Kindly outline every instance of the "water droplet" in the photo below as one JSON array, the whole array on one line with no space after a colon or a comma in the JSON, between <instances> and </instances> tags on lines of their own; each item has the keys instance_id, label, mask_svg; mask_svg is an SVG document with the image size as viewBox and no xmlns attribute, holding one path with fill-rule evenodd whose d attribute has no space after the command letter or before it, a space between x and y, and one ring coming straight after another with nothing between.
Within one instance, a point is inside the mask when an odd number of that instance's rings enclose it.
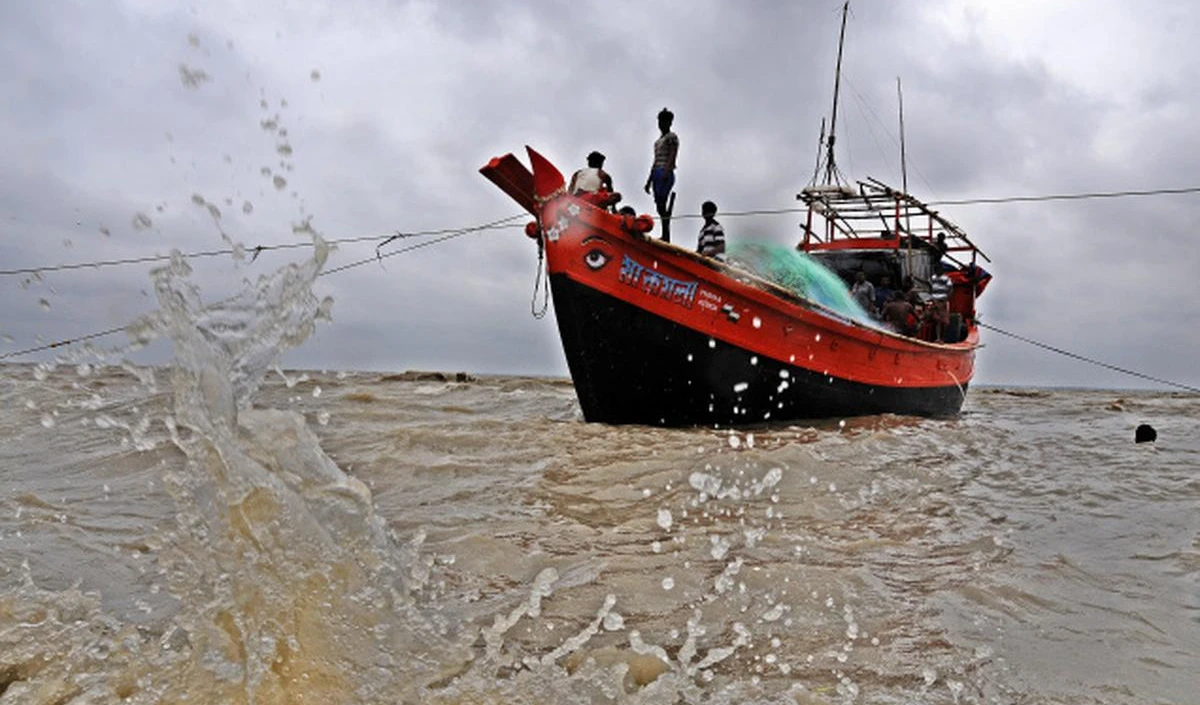
<instances>
[{"instance_id":1,"label":"water droplet","mask_svg":"<svg viewBox=\"0 0 1200 705\"><path fill-rule=\"evenodd\" d=\"M50 301L42 297L39 301L39 305L43 311L49 311L51 307Z\"/></svg>"},{"instance_id":2,"label":"water droplet","mask_svg":"<svg viewBox=\"0 0 1200 705\"><path fill-rule=\"evenodd\" d=\"M322 388L319 386L314 386L312 393L313 398L319 398L322 393Z\"/></svg>"},{"instance_id":3,"label":"water droplet","mask_svg":"<svg viewBox=\"0 0 1200 705\"><path fill-rule=\"evenodd\" d=\"M672 590L675 585L673 578L669 577L664 577L661 584L664 591L668 591Z\"/></svg>"},{"instance_id":4,"label":"water droplet","mask_svg":"<svg viewBox=\"0 0 1200 705\"><path fill-rule=\"evenodd\" d=\"M321 72L317 69L313 69L310 74L310 78L312 82L318 82L321 80L322 76Z\"/></svg>"},{"instance_id":5,"label":"water droplet","mask_svg":"<svg viewBox=\"0 0 1200 705\"><path fill-rule=\"evenodd\" d=\"M761 319L756 315L752 320L753 327L757 329L761 328L762 323Z\"/></svg>"},{"instance_id":6,"label":"water droplet","mask_svg":"<svg viewBox=\"0 0 1200 705\"><path fill-rule=\"evenodd\" d=\"M132 219L132 226L137 231L141 231L149 228L153 226L152 220L145 214L141 212L137 212Z\"/></svg>"},{"instance_id":7,"label":"water droplet","mask_svg":"<svg viewBox=\"0 0 1200 705\"><path fill-rule=\"evenodd\" d=\"M715 339L710 338L708 342L708 344L710 348L714 348L716 347L716 343Z\"/></svg>"},{"instance_id":8,"label":"water droplet","mask_svg":"<svg viewBox=\"0 0 1200 705\"><path fill-rule=\"evenodd\" d=\"M252 213L254 209L254 207L252 203L246 200L242 205L241 209L244 214L248 215Z\"/></svg>"},{"instance_id":9,"label":"water droplet","mask_svg":"<svg viewBox=\"0 0 1200 705\"><path fill-rule=\"evenodd\" d=\"M670 510L664 508L658 509L656 522L658 526L664 530L669 531L671 528L673 520Z\"/></svg>"},{"instance_id":10,"label":"water droplet","mask_svg":"<svg viewBox=\"0 0 1200 705\"><path fill-rule=\"evenodd\" d=\"M41 420L41 425L47 428L53 428L55 425L55 421L53 417L48 413L42 415Z\"/></svg>"},{"instance_id":11,"label":"water droplet","mask_svg":"<svg viewBox=\"0 0 1200 705\"><path fill-rule=\"evenodd\" d=\"M208 74L202 69L193 69L183 64L179 64L179 71L180 79L183 86L190 89L198 89L202 84L211 80Z\"/></svg>"},{"instance_id":12,"label":"water droplet","mask_svg":"<svg viewBox=\"0 0 1200 705\"><path fill-rule=\"evenodd\" d=\"M745 391L749 386L747 382L739 382L733 386L733 391L740 394L740 393Z\"/></svg>"},{"instance_id":13,"label":"water droplet","mask_svg":"<svg viewBox=\"0 0 1200 705\"><path fill-rule=\"evenodd\" d=\"M287 185L286 179L279 175L273 177L272 181L276 189L282 191Z\"/></svg>"}]
</instances>

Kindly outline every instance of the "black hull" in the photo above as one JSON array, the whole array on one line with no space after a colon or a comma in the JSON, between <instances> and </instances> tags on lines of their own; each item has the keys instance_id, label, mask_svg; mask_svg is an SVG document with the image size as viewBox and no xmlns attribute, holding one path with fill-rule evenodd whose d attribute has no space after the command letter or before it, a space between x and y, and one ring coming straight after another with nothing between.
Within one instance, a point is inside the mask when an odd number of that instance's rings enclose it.
<instances>
[{"instance_id":1,"label":"black hull","mask_svg":"<svg viewBox=\"0 0 1200 705\"><path fill-rule=\"evenodd\" d=\"M888 413L927 416L951 416L959 412L967 389L954 385L939 387L884 387L858 383L839 378L835 370L826 375L757 355L752 351L723 342L559 275L550 275L556 317L568 365L585 418L591 422L669 426L740 426L795 419L832 418Z\"/></svg>"}]
</instances>

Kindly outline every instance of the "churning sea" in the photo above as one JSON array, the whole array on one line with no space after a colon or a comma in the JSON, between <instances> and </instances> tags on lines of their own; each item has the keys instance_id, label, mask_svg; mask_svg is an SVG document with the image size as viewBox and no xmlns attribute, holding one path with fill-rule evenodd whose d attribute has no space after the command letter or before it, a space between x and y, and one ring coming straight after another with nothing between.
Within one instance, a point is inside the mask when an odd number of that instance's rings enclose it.
<instances>
[{"instance_id":1,"label":"churning sea","mask_svg":"<svg viewBox=\"0 0 1200 705\"><path fill-rule=\"evenodd\" d=\"M216 306L201 304L179 261L155 274L161 311L142 322L141 336L171 339L176 361L156 368L82 359L0 367L0 705L122 703L1194 703L1200 701L1200 397L1172 393L973 388L960 417L948 421L882 416L733 430L620 427L583 423L568 380L273 370L278 351L302 340L323 309L308 287L321 256ZM1135 426L1156 426L1157 443L1133 444Z\"/></svg>"}]
</instances>

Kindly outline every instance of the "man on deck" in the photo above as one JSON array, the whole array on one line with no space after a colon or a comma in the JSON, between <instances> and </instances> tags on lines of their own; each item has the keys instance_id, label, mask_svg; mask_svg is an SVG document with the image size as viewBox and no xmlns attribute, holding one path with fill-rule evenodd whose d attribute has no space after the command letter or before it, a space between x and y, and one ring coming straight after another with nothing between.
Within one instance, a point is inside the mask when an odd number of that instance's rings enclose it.
<instances>
[{"instance_id":1,"label":"man on deck","mask_svg":"<svg viewBox=\"0 0 1200 705\"><path fill-rule=\"evenodd\" d=\"M697 252L702 255L723 261L725 257L725 234L723 228L715 218L717 207L713 201L707 201L702 204L701 213L705 220L699 234Z\"/></svg>"},{"instance_id":2,"label":"man on deck","mask_svg":"<svg viewBox=\"0 0 1200 705\"><path fill-rule=\"evenodd\" d=\"M587 158L588 167L577 170L573 175L568 190L571 195L580 197L600 207L609 207L620 201L622 195L614 192L611 176L602 169L606 156L597 151L592 151Z\"/></svg>"},{"instance_id":3,"label":"man on deck","mask_svg":"<svg viewBox=\"0 0 1200 705\"><path fill-rule=\"evenodd\" d=\"M645 192L650 194L652 189L658 215L663 222L663 240L670 242L668 224L669 215L668 200L675 182L675 171L679 140L676 134L671 130L674 114L664 107L658 114L658 124L661 134L654 144L654 160L645 187Z\"/></svg>"}]
</instances>

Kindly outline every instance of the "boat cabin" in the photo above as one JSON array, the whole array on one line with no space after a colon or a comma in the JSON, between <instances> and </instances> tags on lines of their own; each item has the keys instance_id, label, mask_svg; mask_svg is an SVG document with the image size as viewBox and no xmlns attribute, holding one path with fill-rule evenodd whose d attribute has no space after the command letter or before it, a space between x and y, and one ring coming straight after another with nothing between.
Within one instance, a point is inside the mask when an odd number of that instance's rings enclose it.
<instances>
[{"instance_id":1,"label":"boat cabin","mask_svg":"<svg viewBox=\"0 0 1200 705\"><path fill-rule=\"evenodd\" d=\"M937 274L945 274L950 282L949 309L959 329L973 324L975 317L975 298L982 292L989 276L978 264L978 258L991 262L959 227L913 197L873 179L850 186L841 184L815 185L806 188L796 197L807 205L806 220L802 223L803 237L796 247L833 271L850 287L859 271L877 288L885 275L890 278L893 289L915 289L922 300L933 298Z\"/></svg>"}]
</instances>

